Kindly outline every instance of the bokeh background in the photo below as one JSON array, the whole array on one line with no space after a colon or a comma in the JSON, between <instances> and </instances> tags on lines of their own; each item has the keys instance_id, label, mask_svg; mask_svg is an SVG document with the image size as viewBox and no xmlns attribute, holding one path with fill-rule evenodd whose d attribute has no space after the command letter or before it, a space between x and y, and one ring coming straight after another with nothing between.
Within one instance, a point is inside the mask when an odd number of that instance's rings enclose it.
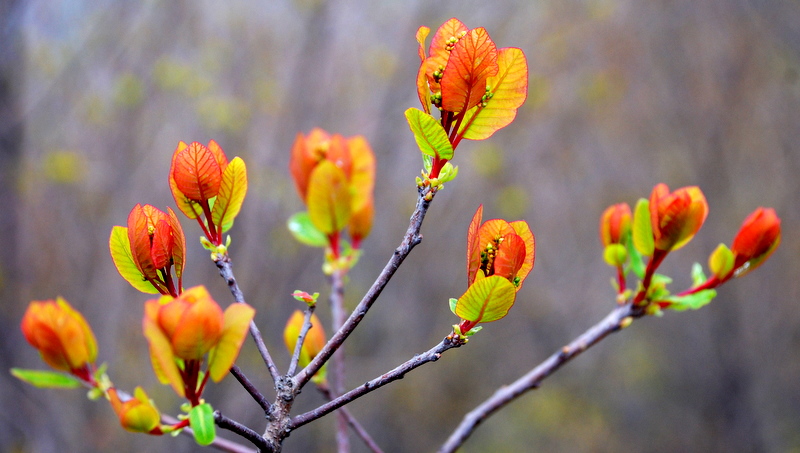
<instances>
[{"instance_id":1,"label":"bokeh background","mask_svg":"<svg viewBox=\"0 0 800 453\"><path fill-rule=\"evenodd\" d=\"M418 63L415 29L457 16L470 27L485 26L499 46L518 46L526 52L530 69L529 94L514 123L485 142L464 142L456 152L460 176L438 195L422 229L424 237L346 346L348 388L374 377L436 344L456 321L446 302L465 291L464 247L467 224L481 202L487 218L527 219L537 237L537 263L509 317L487 326L468 345L349 406L387 452L432 451L445 440L464 413L596 322L612 308L615 299L597 235L597 219L606 205L646 197L655 183L701 186L711 207L707 223L691 244L668 258L662 270L675 278L674 291L687 288L692 262L703 262L720 241L729 243L746 215L759 205L775 207L783 221L783 245L761 269L722 288L713 304L699 311L646 319L608 339L482 425L464 447L464 451L800 452L800 208L800 8L796 1L633 0L411 0L375 2L363 0L188 1L156 2L5 0L0 3L0 305L0 369L45 367L18 330L28 300L63 296L87 316L100 342L100 360L110 362L110 376L121 389L142 385L165 412L176 414L179 401L152 374L140 325L144 296L117 275L106 247L111 226L123 223L135 202L174 207L166 182L170 157L178 141L218 141L230 156L242 156L247 163L251 189L232 233L235 272L276 361L285 368L289 360L281 341L282 324L299 304L288 296L296 288L327 293L320 250L297 245L285 228L286 217L303 208L286 170L294 134L317 126L346 135L365 134L377 154L376 221L360 265L351 273L346 303L353 308L400 241L416 198L414 180L422 164L402 111L418 104L414 84ZM87 402L84 391L39 390L26 386L2 371L0 378L0 450L12 452L196 451L191 438L155 438L123 432L107 404ZM232 378L211 389L207 398L227 415L261 431L264 415ZM190 248L185 285L206 284L224 306L231 297L197 240L199 228L184 218ZM291 434L285 451L334 451L331 416ZM271 383L253 346L246 344L239 365L270 396ZM297 414L323 402L310 388L296 404Z\"/></svg>"}]
</instances>

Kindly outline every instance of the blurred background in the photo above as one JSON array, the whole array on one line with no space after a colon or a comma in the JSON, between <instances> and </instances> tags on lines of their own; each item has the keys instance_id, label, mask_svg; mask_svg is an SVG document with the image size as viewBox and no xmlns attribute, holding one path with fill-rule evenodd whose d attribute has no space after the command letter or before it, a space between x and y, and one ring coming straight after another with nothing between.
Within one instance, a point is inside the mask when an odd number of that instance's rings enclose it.
<instances>
[{"instance_id":1,"label":"blurred background","mask_svg":"<svg viewBox=\"0 0 800 453\"><path fill-rule=\"evenodd\" d=\"M11 452L197 451L190 437L156 438L124 432L107 403L87 401L83 391L38 390L11 378L6 369L46 367L18 330L27 302L63 296L85 315L99 339L100 355L120 389L142 385L165 413L178 414L178 398L154 378L140 326L146 296L132 289L115 271L106 246L112 225L123 225L136 202L175 207L166 182L170 158L178 141L217 141L229 155L246 160L251 188L232 233L235 272L274 358L284 370L289 361L280 337L286 318L301 305L289 296L294 289L329 293L321 271L321 250L298 245L284 227L287 217L304 208L287 173L289 151L296 134L318 126L335 133L366 136L377 154L376 221L361 261L350 277L346 304L354 307L400 241L416 199L414 182L422 163L402 111L419 105L414 86L419 60L414 35L420 24L434 29L454 15L471 28L485 26L498 46L520 46L529 58L529 95L515 122L484 142L462 142L454 160L461 172L435 200L422 229L424 237L346 345L349 389L436 345L456 321L447 303L466 289L464 253L467 225L480 202L487 218L527 219L537 237L536 265L508 318L486 326L469 344L348 406L387 452L433 451L446 439L463 414L595 323L613 307L612 269L603 263L597 228L600 213L610 204L647 197L654 184L700 185L711 207L707 222L691 244L670 256L663 266L677 292L688 287L692 262L703 262L719 242L730 243L745 216L760 205L774 207L782 219L783 244L760 269L721 288L717 299L704 309L643 320L609 338L483 424L463 448L464 452L504 451L777 452L800 451L800 208L800 10L796 1L632 0L438 0L369 1L361 0L189 1L155 2L4 0L0 5L0 213L3 248L0 275L0 450ZM190 249L184 285L206 284L223 307L232 299L198 240L199 227L183 218ZM262 431L264 414L230 377L207 392L208 400L226 415ZM334 451L332 416L293 432L284 445L288 451ZM271 399L271 381L252 343L246 343L239 364ZM296 414L317 406L323 399L309 387L296 404ZM318 310L327 326L330 313ZM353 437L354 451L365 451Z\"/></svg>"}]
</instances>

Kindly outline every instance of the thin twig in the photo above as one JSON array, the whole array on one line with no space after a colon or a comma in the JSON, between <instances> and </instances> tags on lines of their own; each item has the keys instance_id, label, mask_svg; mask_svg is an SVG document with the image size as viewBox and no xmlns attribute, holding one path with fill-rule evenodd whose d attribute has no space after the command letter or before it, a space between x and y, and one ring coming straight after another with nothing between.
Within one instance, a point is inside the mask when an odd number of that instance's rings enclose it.
<instances>
[{"instance_id":1,"label":"thin twig","mask_svg":"<svg viewBox=\"0 0 800 453\"><path fill-rule=\"evenodd\" d=\"M396 380L403 378L407 373L424 364L438 360L445 351L461 346L464 342L448 337L434 347L424 353L417 355L390 371L357 387L352 390L317 408L293 418L289 424L289 429L293 430L299 427L319 418L364 395Z\"/></svg>"},{"instance_id":2,"label":"thin twig","mask_svg":"<svg viewBox=\"0 0 800 453\"><path fill-rule=\"evenodd\" d=\"M345 321L344 300L344 275L346 271L340 269L336 269L330 274L331 293L329 298L331 307L332 323L332 330L337 331L341 328ZM331 385L335 394L340 394L344 392L345 384L345 349L343 343L337 350L335 356L331 358ZM338 453L348 453L350 449L348 434L348 420L341 412L335 413L336 429L336 441Z\"/></svg>"},{"instance_id":3,"label":"thin twig","mask_svg":"<svg viewBox=\"0 0 800 453\"><path fill-rule=\"evenodd\" d=\"M311 317L315 309L316 305L311 305L305 310L304 321L298 336L287 373L288 376L292 376L296 371L298 362L302 351L302 347L308 332L312 326Z\"/></svg>"},{"instance_id":4,"label":"thin twig","mask_svg":"<svg viewBox=\"0 0 800 453\"><path fill-rule=\"evenodd\" d=\"M373 453L383 453L383 452L374 440L365 429L352 414L346 406L343 406L338 413L341 413L355 433ZM326 385L318 385L317 387L322 394L331 402L336 397Z\"/></svg>"},{"instance_id":5,"label":"thin twig","mask_svg":"<svg viewBox=\"0 0 800 453\"><path fill-rule=\"evenodd\" d=\"M230 372L251 396L261 407L265 413L269 413L271 409L271 405L264 396L246 376L237 365L233 365Z\"/></svg>"},{"instance_id":6,"label":"thin twig","mask_svg":"<svg viewBox=\"0 0 800 453\"><path fill-rule=\"evenodd\" d=\"M257 451L232 441L217 436L209 446L218 450L230 453L257 453ZM167 424L176 424L180 422L177 418L162 414L162 421ZM185 428L181 430L181 434L194 438L193 431L189 428ZM263 453L269 450L265 450Z\"/></svg>"},{"instance_id":7,"label":"thin twig","mask_svg":"<svg viewBox=\"0 0 800 453\"><path fill-rule=\"evenodd\" d=\"M220 275L225 279L234 298L237 303L246 303L242 292L237 283L232 270L232 263L228 254L220 255L214 261L219 270ZM274 382L279 380L280 376L274 363L264 342L260 332L254 321L251 321L249 328L250 333L263 360Z\"/></svg>"},{"instance_id":8,"label":"thin twig","mask_svg":"<svg viewBox=\"0 0 800 453\"><path fill-rule=\"evenodd\" d=\"M217 426L235 433L247 439L255 445L260 453L264 453L272 451L272 450L266 440L256 432L248 427L236 421L226 417L217 410L214 413L214 419Z\"/></svg>"},{"instance_id":9,"label":"thin twig","mask_svg":"<svg viewBox=\"0 0 800 453\"><path fill-rule=\"evenodd\" d=\"M409 226L400 245L395 250L392 256L371 287L364 296L361 301L342 326L332 337L310 364L295 377L295 388L299 391L322 366L341 345L363 318L381 293L398 268L413 248L421 242L422 238L420 231L421 225L435 193L429 188L420 188L416 207L411 217Z\"/></svg>"},{"instance_id":10,"label":"thin twig","mask_svg":"<svg viewBox=\"0 0 800 453\"><path fill-rule=\"evenodd\" d=\"M538 388L543 380L574 358L610 334L619 331L629 322L626 318L636 319L644 315L644 309L628 303L617 307L602 320L593 326L560 350L527 373L509 385L503 386L496 390L494 394L470 412L466 414L460 424L437 452L442 453L454 453L483 421L495 412L527 391Z\"/></svg>"}]
</instances>

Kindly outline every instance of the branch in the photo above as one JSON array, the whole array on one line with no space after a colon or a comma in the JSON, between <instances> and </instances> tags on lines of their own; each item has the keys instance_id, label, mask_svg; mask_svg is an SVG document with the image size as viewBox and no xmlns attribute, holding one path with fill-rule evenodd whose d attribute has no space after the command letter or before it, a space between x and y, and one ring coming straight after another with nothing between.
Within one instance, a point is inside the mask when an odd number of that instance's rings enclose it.
<instances>
[{"instance_id":1,"label":"branch","mask_svg":"<svg viewBox=\"0 0 800 453\"><path fill-rule=\"evenodd\" d=\"M239 435L245 438L258 447L258 451L264 453L274 451L272 449L264 438L256 432L242 424L226 417L217 410L214 413L214 419L216 424L221 428L226 429ZM239 451L253 452L249 449Z\"/></svg>"},{"instance_id":2,"label":"branch","mask_svg":"<svg viewBox=\"0 0 800 453\"><path fill-rule=\"evenodd\" d=\"M509 385L503 386L496 390L494 394L470 412L466 414L460 424L438 451L438 453L454 453L483 421L495 412L527 391L538 388L543 380L581 353L600 341L610 334L619 331L632 321L644 315L644 309L628 303L617 307L601 321L586 331L567 345L530 371Z\"/></svg>"},{"instance_id":3,"label":"branch","mask_svg":"<svg viewBox=\"0 0 800 453\"><path fill-rule=\"evenodd\" d=\"M233 365L230 372L242 386L262 408L266 414L271 411L271 405L263 395L246 376L237 365Z\"/></svg>"},{"instance_id":4,"label":"branch","mask_svg":"<svg viewBox=\"0 0 800 453\"><path fill-rule=\"evenodd\" d=\"M357 420L347 408L348 407L342 407L340 413L356 434L373 453L384 453L366 430ZM321 393L325 396L326 399L330 401L334 399L334 395L328 387L324 385L318 385L317 387Z\"/></svg>"},{"instance_id":5,"label":"branch","mask_svg":"<svg viewBox=\"0 0 800 453\"><path fill-rule=\"evenodd\" d=\"M409 226L400 245L395 250L392 256L371 287L364 296L361 301L350 316L341 327L331 338L316 357L295 378L295 388L300 390L322 366L341 345L360 322L411 250L423 240L420 231L422 222L436 192L429 187L419 187L416 207L410 219Z\"/></svg>"},{"instance_id":6,"label":"branch","mask_svg":"<svg viewBox=\"0 0 800 453\"><path fill-rule=\"evenodd\" d=\"M330 298L333 332L341 328L345 321L344 300L344 276L347 271L340 269L334 270L330 276L331 291ZM331 368L331 385L334 393L339 394L343 393L345 388L345 357L343 344L337 349L338 355L332 359ZM347 425L349 424L346 416L341 413L335 414L336 424L336 440L338 453L348 453L350 450Z\"/></svg>"},{"instance_id":7,"label":"branch","mask_svg":"<svg viewBox=\"0 0 800 453\"><path fill-rule=\"evenodd\" d=\"M464 342L448 336L437 345L423 354L416 355L411 359L388 372L360 386L313 410L293 418L288 425L289 430L293 430L319 418L343 406L368 393L394 381L403 378L407 373L424 364L438 360L445 351L462 346Z\"/></svg>"},{"instance_id":8,"label":"branch","mask_svg":"<svg viewBox=\"0 0 800 453\"><path fill-rule=\"evenodd\" d=\"M232 270L232 263L228 254L218 255L214 261L219 270L220 275L225 279L234 298L237 303L246 303L242 292L237 283ZM278 381L280 377L276 367L270 355L259 330L254 321L250 321L249 331L264 362L267 367L274 382Z\"/></svg>"},{"instance_id":9,"label":"branch","mask_svg":"<svg viewBox=\"0 0 800 453\"><path fill-rule=\"evenodd\" d=\"M229 440L217 436L209 446L218 450L230 453L257 453L256 451L245 446ZM171 416L161 414L162 421L168 424L176 424L180 422L179 420ZM181 435L187 435L194 438L194 435L192 429L187 427L181 430ZM271 450L263 450L263 452L267 452Z\"/></svg>"},{"instance_id":10,"label":"branch","mask_svg":"<svg viewBox=\"0 0 800 453\"><path fill-rule=\"evenodd\" d=\"M316 305L309 305L305 311L304 316L304 321L296 343L290 362L289 368L287 372L287 376L292 376L296 371L298 362L302 351L302 347L308 332L312 326L311 317L315 309Z\"/></svg>"}]
</instances>

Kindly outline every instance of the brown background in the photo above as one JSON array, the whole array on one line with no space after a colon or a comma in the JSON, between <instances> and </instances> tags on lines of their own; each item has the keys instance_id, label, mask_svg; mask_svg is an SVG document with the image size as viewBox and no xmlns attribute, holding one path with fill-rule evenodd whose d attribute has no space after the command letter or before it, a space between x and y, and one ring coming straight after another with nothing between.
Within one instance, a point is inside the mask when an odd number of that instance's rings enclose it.
<instances>
[{"instance_id":1,"label":"brown background","mask_svg":"<svg viewBox=\"0 0 800 453\"><path fill-rule=\"evenodd\" d=\"M374 377L437 343L456 321L446 303L465 290L464 248L466 227L479 202L485 204L486 218L527 219L537 237L536 266L508 317L486 328L467 345L350 407L387 451L431 451L443 442L465 412L597 321L613 306L612 271L603 262L597 232L597 217L608 204L646 197L654 184L699 185L707 196L711 215L693 243L667 259L663 271L675 278L674 291L687 287L692 262L703 262L719 242L730 242L744 217L759 205L775 207L783 221L783 244L769 262L748 277L725 285L711 307L645 320L607 340L480 427L463 451L800 451L800 344L798 207L800 156L800 15L796 1L450 1L302 0L203 2L21 1L2 2L0 52L0 226L3 254L0 263L0 369L44 367L17 327L28 301L62 295L87 316L100 342L100 360L110 362L110 377L123 389L142 385L164 411L175 415L179 401L152 374L140 325L144 297L117 276L106 247L110 228L123 223L135 202L174 207L167 185L168 161L177 142L217 140L230 156L241 155L247 162L251 189L232 233L234 269L276 360L285 369L288 358L280 341L283 322L299 304L288 296L296 288L327 293L319 251L295 244L284 226L287 217L302 208L287 172L289 150L296 133L317 126L347 135L365 134L377 153L376 223L360 265L352 272L346 302L353 307L399 242L415 200L414 179L422 164L402 111L417 104L414 83L418 62L414 35L419 24L434 28L454 15L471 27L485 26L499 46L520 46L527 54L530 71L529 97L514 123L485 142L463 142L454 158L461 174L436 199L422 230L425 236L347 345L349 388ZM0 372L0 450L29 452L94 451L196 451L189 438L158 439L123 432L107 404L87 402L83 391L38 390L25 385ZM231 302L226 288L196 238L200 228L184 219L190 254L185 285L206 284L223 306ZM227 415L261 430L264 416L232 378L209 390L208 400ZM331 417L298 430L286 442L286 451L332 451ZM269 394L270 382L249 342L239 364ZM296 405L299 412L314 407L322 399L310 388Z\"/></svg>"}]
</instances>

